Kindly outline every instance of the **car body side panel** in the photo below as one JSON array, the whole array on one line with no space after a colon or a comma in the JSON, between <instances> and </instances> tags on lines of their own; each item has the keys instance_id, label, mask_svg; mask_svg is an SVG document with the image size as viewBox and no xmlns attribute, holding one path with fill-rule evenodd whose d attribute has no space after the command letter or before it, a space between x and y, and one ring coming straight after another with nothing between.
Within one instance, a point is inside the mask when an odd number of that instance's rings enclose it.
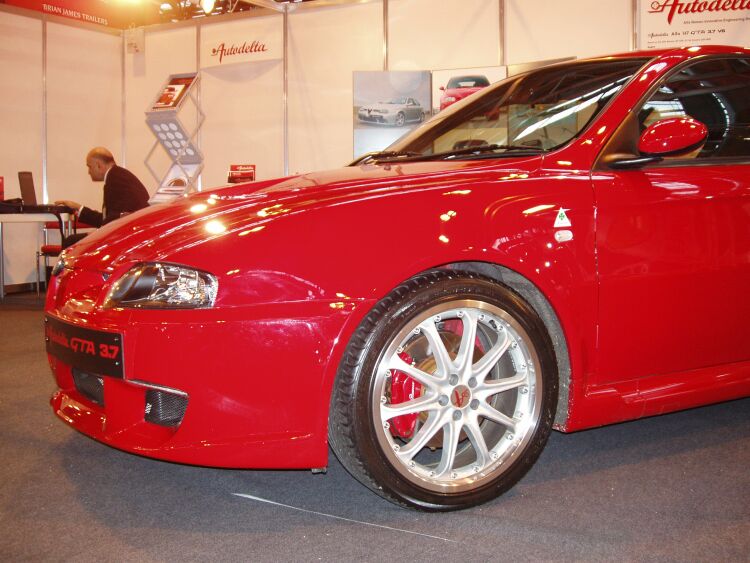
<instances>
[{"instance_id":1,"label":"car body side panel","mask_svg":"<svg viewBox=\"0 0 750 563\"><path fill-rule=\"evenodd\" d=\"M684 166L656 167L613 174L597 174L595 181L599 213L599 262L601 282L601 317L599 383L608 383L655 376L750 360L750 331L737 330L735 319L750 317L750 302L747 298L750 277L750 165L705 165L691 163Z\"/></svg>"},{"instance_id":2,"label":"car body side panel","mask_svg":"<svg viewBox=\"0 0 750 563\"><path fill-rule=\"evenodd\" d=\"M234 272L233 256L253 255L254 271L245 273L240 272L221 280L228 293L240 300L261 298L247 293L262 287L279 288L277 295L349 300L380 300L405 279L431 268L464 262L481 262L502 265L529 279L553 304L565 330L575 374L591 373L594 351L586 344L594 341L596 302L592 194L588 175L563 170L541 171L528 166L511 169L488 166L483 174L471 176L459 184L448 182L438 188L415 187L411 192L401 191L398 196L372 197L344 204L350 209L344 214L336 206L321 208L295 216L295 231L285 229L283 216L263 230L243 236L243 246L235 247L232 254L221 251L221 239L174 254L175 261L191 264L199 254L213 256L212 272ZM571 223L572 241L555 241L555 220L560 209L565 209ZM342 351L357 324L348 325L338 346ZM335 362L325 375L325 389L331 388L337 366ZM326 264L321 265L316 249L328 248ZM408 175L409 166L401 166L401 172ZM321 408L322 420L328 416L325 408ZM266 272L267 279L259 280L260 272ZM275 229L289 236L279 236ZM290 255L289 247L298 250ZM515 197L507 196L511 188Z\"/></svg>"},{"instance_id":3,"label":"car body side panel","mask_svg":"<svg viewBox=\"0 0 750 563\"><path fill-rule=\"evenodd\" d=\"M583 429L686 409L739 398L750 396L750 362L745 361L682 372L677 372L645 378L588 387L584 401L585 408L576 410L575 415L566 429L570 431Z\"/></svg>"}]
</instances>

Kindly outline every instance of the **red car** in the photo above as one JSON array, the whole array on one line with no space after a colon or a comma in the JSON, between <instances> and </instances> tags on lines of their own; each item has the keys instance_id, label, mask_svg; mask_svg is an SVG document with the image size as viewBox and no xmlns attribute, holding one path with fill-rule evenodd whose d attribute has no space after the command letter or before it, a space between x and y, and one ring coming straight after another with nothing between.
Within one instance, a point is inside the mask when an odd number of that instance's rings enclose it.
<instances>
[{"instance_id":1,"label":"red car","mask_svg":"<svg viewBox=\"0 0 750 563\"><path fill-rule=\"evenodd\" d=\"M240 468L325 468L329 443L345 467L374 492L402 505L429 510L459 509L492 499L515 484L538 458L552 428L569 432L750 395L750 123L750 49L706 46L666 51L637 52L554 65L509 78L452 107L379 154L369 154L344 169L210 190L129 215L96 231L64 254L55 269L46 301L47 351L57 385L51 404L59 419L94 439L132 453L183 463Z\"/></svg>"},{"instance_id":2,"label":"red car","mask_svg":"<svg viewBox=\"0 0 750 563\"><path fill-rule=\"evenodd\" d=\"M445 87L439 87L443 92L440 102L440 112L452 104L490 85L488 79L482 75L476 75L474 76L459 76L451 78Z\"/></svg>"}]
</instances>

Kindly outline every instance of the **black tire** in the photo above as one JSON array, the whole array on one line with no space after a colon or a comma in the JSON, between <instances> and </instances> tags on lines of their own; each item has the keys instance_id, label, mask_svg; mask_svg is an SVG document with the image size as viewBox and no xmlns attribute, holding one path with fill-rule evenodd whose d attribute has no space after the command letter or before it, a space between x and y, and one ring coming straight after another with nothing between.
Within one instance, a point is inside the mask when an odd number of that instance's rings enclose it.
<instances>
[{"instance_id":1,"label":"black tire","mask_svg":"<svg viewBox=\"0 0 750 563\"><path fill-rule=\"evenodd\" d=\"M418 122L420 123L424 121L425 119L425 113L423 112L421 112L420 115Z\"/></svg>"},{"instance_id":2,"label":"black tire","mask_svg":"<svg viewBox=\"0 0 750 563\"><path fill-rule=\"evenodd\" d=\"M534 464L549 437L557 401L557 368L550 339L537 313L514 291L485 277L463 272L429 271L401 284L371 310L352 336L339 367L330 406L329 441L339 460L355 478L384 498L403 506L434 511L463 509L493 499L513 486ZM394 414L405 408L412 409L406 414Z\"/></svg>"},{"instance_id":3,"label":"black tire","mask_svg":"<svg viewBox=\"0 0 750 563\"><path fill-rule=\"evenodd\" d=\"M406 117L404 113L403 112L399 112L396 117L396 119L394 123L395 126L400 127L404 125L406 121Z\"/></svg>"}]
</instances>

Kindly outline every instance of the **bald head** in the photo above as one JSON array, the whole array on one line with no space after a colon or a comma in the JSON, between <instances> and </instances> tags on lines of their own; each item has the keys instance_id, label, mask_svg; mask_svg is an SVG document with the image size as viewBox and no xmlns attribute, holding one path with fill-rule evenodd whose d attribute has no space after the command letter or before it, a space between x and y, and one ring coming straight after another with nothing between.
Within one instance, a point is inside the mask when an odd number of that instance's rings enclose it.
<instances>
[{"instance_id":1,"label":"bald head","mask_svg":"<svg viewBox=\"0 0 750 563\"><path fill-rule=\"evenodd\" d=\"M112 153L107 149L103 147L95 147L88 152L86 159L86 164L92 181L100 181L104 180L105 174L115 163Z\"/></svg>"},{"instance_id":2,"label":"bald head","mask_svg":"<svg viewBox=\"0 0 750 563\"><path fill-rule=\"evenodd\" d=\"M109 150L104 147L95 147L88 152L87 158L95 158L100 160L106 163L114 163L114 158L112 154Z\"/></svg>"}]
</instances>

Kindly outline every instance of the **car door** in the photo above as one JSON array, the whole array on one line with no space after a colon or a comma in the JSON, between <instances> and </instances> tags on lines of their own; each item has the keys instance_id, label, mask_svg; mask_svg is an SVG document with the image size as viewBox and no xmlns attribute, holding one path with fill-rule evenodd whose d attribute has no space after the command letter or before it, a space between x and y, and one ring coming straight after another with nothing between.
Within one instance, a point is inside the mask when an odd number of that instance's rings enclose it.
<instances>
[{"instance_id":1,"label":"car door","mask_svg":"<svg viewBox=\"0 0 750 563\"><path fill-rule=\"evenodd\" d=\"M597 211L597 256L600 287L597 383L607 383L724 365L750 359L750 330L746 327L750 314L750 60L746 57L703 58L683 65L664 78L630 118L638 127L622 126L610 145L635 147L638 134L651 123L669 117L690 116L708 126L709 137L699 152L629 170L612 170L600 164L592 175Z\"/></svg>"}]
</instances>

